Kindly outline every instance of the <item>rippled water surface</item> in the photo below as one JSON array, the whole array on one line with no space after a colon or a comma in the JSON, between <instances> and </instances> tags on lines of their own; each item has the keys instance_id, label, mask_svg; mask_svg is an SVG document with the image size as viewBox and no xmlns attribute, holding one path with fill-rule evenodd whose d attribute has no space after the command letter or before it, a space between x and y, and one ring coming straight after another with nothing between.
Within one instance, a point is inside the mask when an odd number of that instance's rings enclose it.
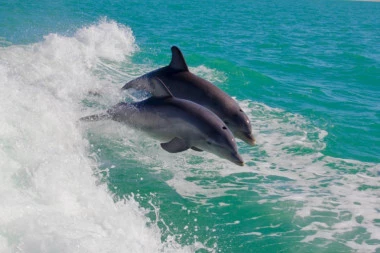
<instances>
[{"instance_id":1,"label":"rippled water surface","mask_svg":"<svg viewBox=\"0 0 380 253\"><path fill-rule=\"evenodd\" d=\"M220 1L216 2L116 1L83 2L63 1L32 3L20 0L0 4L0 252L380 252L380 179L380 78L380 20L380 3L348 1ZM147 72L166 65L170 62L172 44L180 47L192 72L212 82L235 98L251 120L258 145L250 147L238 140L239 150L247 165L238 167L211 154L188 151L178 154L169 154L161 149L158 141L116 122L78 123L79 117L100 112L121 101L134 99L140 94L119 92L124 83Z\"/></svg>"}]
</instances>

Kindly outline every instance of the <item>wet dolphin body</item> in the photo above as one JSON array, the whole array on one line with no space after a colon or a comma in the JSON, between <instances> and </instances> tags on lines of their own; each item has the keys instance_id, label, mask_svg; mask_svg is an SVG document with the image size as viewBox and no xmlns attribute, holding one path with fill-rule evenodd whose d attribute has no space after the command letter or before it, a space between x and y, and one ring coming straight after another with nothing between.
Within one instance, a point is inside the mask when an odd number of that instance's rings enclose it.
<instances>
[{"instance_id":1,"label":"wet dolphin body","mask_svg":"<svg viewBox=\"0 0 380 253\"><path fill-rule=\"evenodd\" d=\"M172 54L172 58L169 65L146 74L125 84L122 89L127 89L131 88L147 90L147 91L152 92L152 84L151 79L156 77L162 80L173 95L176 97L189 100L206 107L220 117L231 130L235 136L249 144L253 145L255 144L255 140L252 134L252 129L250 121L247 116L240 107L235 100L216 86L209 82L195 75L190 72L180 49L174 46L171 48Z\"/></svg>"},{"instance_id":2,"label":"wet dolphin body","mask_svg":"<svg viewBox=\"0 0 380 253\"><path fill-rule=\"evenodd\" d=\"M92 121L106 119L111 119L120 122L147 133L153 137L162 141L161 146L163 149L171 153L181 152L191 148L192 150L200 151L204 150L217 155L230 161L238 165L244 165L242 158L238 153L236 143L233 135L220 118L208 109L200 105L190 101L173 97L163 83L158 79L152 79L155 95L143 101L129 104L127 103L120 103L116 105L103 114L89 116L81 118L82 121Z\"/></svg>"}]
</instances>

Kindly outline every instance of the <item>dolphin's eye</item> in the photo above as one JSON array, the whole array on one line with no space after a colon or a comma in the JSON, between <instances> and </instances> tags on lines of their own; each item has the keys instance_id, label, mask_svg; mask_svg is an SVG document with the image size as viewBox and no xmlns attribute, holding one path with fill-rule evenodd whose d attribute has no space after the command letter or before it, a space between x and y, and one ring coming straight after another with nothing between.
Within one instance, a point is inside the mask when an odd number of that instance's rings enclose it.
<instances>
[{"instance_id":1,"label":"dolphin's eye","mask_svg":"<svg viewBox=\"0 0 380 253\"><path fill-rule=\"evenodd\" d=\"M222 129L226 130L228 128L225 126L223 126Z\"/></svg>"},{"instance_id":2,"label":"dolphin's eye","mask_svg":"<svg viewBox=\"0 0 380 253\"><path fill-rule=\"evenodd\" d=\"M238 110L241 112L243 112L243 110L241 109Z\"/></svg>"}]
</instances>

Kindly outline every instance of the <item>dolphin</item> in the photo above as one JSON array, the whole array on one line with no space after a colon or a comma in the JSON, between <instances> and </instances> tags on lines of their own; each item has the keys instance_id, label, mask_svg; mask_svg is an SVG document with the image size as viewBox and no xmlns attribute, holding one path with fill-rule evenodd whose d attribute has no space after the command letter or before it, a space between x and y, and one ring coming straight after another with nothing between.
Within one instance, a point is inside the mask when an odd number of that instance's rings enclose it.
<instances>
[{"instance_id":1,"label":"dolphin","mask_svg":"<svg viewBox=\"0 0 380 253\"><path fill-rule=\"evenodd\" d=\"M129 126L140 130L161 141L161 147L165 150L171 153L181 152L190 149L197 151L207 151L241 166L245 165L242 158L238 153L236 143L233 134L220 118L208 109L200 105L190 101L174 97L170 92L162 81L157 78L151 79L154 90L154 96L142 101L128 104L123 102L116 105L111 108L105 113L84 117L80 119L83 121L92 121L110 119L123 123Z\"/></svg>"},{"instance_id":2,"label":"dolphin","mask_svg":"<svg viewBox=\"0 0 380 253\"><path fill-rule=\"evenodd\" d=\"M155 70L133 80L125 84L122 88L122 90L132 88L140 90L146 90L152 93L152 83L150 80L153 78L158 78L162 80L170 91L175 97L192 101L205 107L212 111L224 121L236 137L251 145L255 145L255 139L253 135L250 120L237 103L237 102L226 93L210 82L195 75L190 72L182 53L178 47L174 46L171 48L172 54L172 58L169 65Z\"/></svg>"}]
</instances>

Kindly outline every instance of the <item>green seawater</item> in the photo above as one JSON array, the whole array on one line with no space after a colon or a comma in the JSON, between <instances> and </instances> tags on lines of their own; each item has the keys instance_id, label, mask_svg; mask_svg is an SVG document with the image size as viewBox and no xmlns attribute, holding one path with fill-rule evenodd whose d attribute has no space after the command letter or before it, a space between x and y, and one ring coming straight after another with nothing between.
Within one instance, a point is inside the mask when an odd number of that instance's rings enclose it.
<instances>
[{"instance_id":1,"label":"green seawater","mask_svg":"<svg viewBox=\"0 0 380 253\"><path fill-rule=\"evenodd\" d=\"M314 0L316 1L149 1L39 1L34 3L20 0L0 3L0 66L11 66L13 71L0 72L4 77L18 76L21 68L32 68L34 63L19 56L18 51L25 47L47 48L53 52L49 57L64 61L58 47L49 47L55 36L69 38L59 45L68 51L88 52L87 47L99 44L98 51L109 45L116 48L105 52L118 52L125 29L130 29L133 34L132 43L137 49L117 60L101 55L96 60L75 58L72 64L83 63L91 67L87 74L103 97L85 95L78 97L78 115L106 109L127 96L117 90L126 82L147 72L166 65L170 62L170 46L175 45L180 47L192 72L211 81L236 99L250 118L257 144L254 148L238 141L239 150L247 164L242 169L213 155L190 151L173 155L161 150L158 142L138 132L116 123L100 122L83 126L83 138L89 145L87 156L96 164L92 172L99 186L106 185L115 202L128 198L134 198L149 219L147 226L159 226L162 243L173 240L183 247L190 246L192 252L380 252L380 46L380 2ZM40 83L58 82L59 77L41 67L33 71L37 81L26 85L33 87ZM107 35L99 28L103 24L116 24L115 32ZM0 234L9 245L16 245L15 240L4 230L0 229ZM62 94L53 87L34 91L56 95L59 99ZM77 32L88 27L93 28L85 39ZM0 142L7 155L7 148L17 144L7 144L5 136ZM71 43L73 37L84 44L83 48ZM71 81L81 83L80 75ZM108 252L120 252L116 246ZM4 162L4 167L10 167L11 162ZM57 252L67 252L63 246ZM90 84L83 89L92 90ZM0 83L4 87L12 84Z\"/></svg>"}]
</instances>

